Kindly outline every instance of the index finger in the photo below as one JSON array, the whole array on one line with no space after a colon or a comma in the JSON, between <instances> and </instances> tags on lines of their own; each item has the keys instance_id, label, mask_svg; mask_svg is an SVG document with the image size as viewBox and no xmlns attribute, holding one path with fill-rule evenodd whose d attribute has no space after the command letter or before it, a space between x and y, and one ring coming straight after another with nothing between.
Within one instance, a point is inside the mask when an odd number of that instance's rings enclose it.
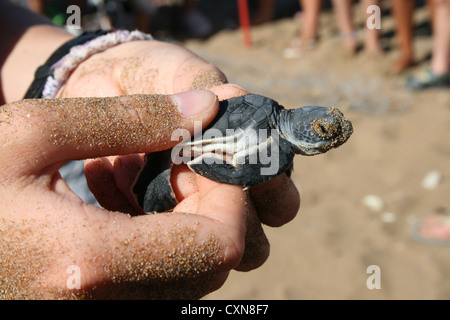
<instances>
[{"instance_id":1,"label":"index finger","mask_svg":"<svg viewBox=\"0 0 450 320\"><path fill-rule=\"evenodd\" d=\"M192 133L196 122L200 120L202 128L213 119L218 109L217 97L210 91L202 90L187 92L169 96L165 95L136 95L101 98L79 98L57 99L23 100L4 106L0 111L0 149L2 156L2 164L15 164L17 169L40 170L49 165L67 161L105 156L158 151L172 147L180 141L171 138L175 129L185 129Z\"/></svg>"}]
</instances>

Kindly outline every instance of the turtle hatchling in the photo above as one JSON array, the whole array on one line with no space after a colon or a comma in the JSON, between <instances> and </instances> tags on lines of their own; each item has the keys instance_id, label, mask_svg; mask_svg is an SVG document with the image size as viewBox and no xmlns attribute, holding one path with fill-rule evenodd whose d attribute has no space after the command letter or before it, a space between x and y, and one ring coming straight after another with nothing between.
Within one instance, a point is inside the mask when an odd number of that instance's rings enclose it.
<instances>
[{"instance_id":1,"label":"turtle hatchling","mask_svg":"<svg viewBox=\"0 0 450 320\"><path fill-rule=\"evenodd\" d=\"M286 109L274 100L257 94L248 94L243 96L221 101L218 114L211 124L197 136L182 142L170 150L147 154L145 164L134 186L136 197L145 212L161 212L173 209L177 203L170 182L170 169L174 163L185 163L194 172L210 179L223 183L238 185L245 187L256 185L284 173L291 174L294 156L298 154L308 156L321 154L338 147L348 140L353 131L352 123L345 118L342 112L335 107L306 106L295 109Z\"/></svg>"}]
</instances>

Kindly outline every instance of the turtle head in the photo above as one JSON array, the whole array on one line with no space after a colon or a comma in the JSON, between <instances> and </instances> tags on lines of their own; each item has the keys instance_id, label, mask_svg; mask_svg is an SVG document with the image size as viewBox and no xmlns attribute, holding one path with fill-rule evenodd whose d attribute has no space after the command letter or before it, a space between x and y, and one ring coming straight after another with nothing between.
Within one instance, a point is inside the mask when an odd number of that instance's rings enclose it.
<instances>
[{"instance_id":1,"label":"turtle head","mask_svg":"<svg viewBox=\"0 0 450 320\"><path fill-rule=\"evenodd\" d=\"M284 109L281 115L278 128L281 136L292 144L295 153L306 155L314 155L324 153L333 148L336 148L346 142L354 131L351 122L346 119L341 111L332 107L306 106L296 109Z\"/></svg>"}]
</instances>

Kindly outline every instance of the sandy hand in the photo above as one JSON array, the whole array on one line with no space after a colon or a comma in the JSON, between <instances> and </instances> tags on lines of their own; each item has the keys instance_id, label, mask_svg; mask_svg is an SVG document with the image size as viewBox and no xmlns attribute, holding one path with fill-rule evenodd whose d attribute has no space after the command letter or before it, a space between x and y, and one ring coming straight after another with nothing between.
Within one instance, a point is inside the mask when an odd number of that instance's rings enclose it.
<instances>
[{"instance_id":1,"label":"sandy hand","mask_svg":"<svg viewBox=\"0 0 450 320\"><path fill-rule=\"evenodd\" d=\"M175 127L182 127L192 131L193 121L201 119L206 124L216 114L218 105L216 96L209 91L194 91L173 96L125 96L109 98L84 98L20 101L0 107L0 147L2 158L0 165L0 201L2 205L0 224L0 249L2 253L0 264L0 285L2 298L150 298L197 298L220 287L231 269L239 266L244 250L246 219L246 197L240 187L219 184L208 181L206 189L200 179L197 212L140 216L136 217L87 205L67 187L58 172L59 167L68 160L133 153L150 152L171 147L170 134Z\"/></svg>"}]
</instances>

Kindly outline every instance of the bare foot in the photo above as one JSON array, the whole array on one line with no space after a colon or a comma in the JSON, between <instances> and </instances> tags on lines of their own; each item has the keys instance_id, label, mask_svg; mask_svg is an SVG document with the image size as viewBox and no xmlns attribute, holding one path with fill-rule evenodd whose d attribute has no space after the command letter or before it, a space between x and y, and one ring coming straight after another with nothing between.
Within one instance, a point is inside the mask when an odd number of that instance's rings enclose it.
<instances>
[{"instance_id":1,"label":"bare foot","mask_svg":"<svg viewBox=\"0 0 450 320\"><path fill-rule=\"evenodd\" d=\"M342 43L347 53L351 56L355 55L358 50L359 46L358 40L356 34L357 33L352 32L350 33L341 33L340 38L341 36Z\"/></svg>"},{"instance_id":2,"label":"bare foot","mask_svg":"<svg viewBox=\"0 0 450 320\"><path fill-rule=\"evenodd\" d=\"M407 55L402 55L393 65L391 70L393 74L399 74L401 73L413 65L413 61L411 56Z\"/></svg>"},{"instance_id":3,"label":"bare foot","mask_svg":"<svg viewBox=\"0 0 450 320\"><path fill-rule=\"evenodd\" d=\"M384 51L379 43L369 43L367 41L365 47L370 56L376 57L380 57L384 55L385 52Z\"/></svg>"}]
</instances>

